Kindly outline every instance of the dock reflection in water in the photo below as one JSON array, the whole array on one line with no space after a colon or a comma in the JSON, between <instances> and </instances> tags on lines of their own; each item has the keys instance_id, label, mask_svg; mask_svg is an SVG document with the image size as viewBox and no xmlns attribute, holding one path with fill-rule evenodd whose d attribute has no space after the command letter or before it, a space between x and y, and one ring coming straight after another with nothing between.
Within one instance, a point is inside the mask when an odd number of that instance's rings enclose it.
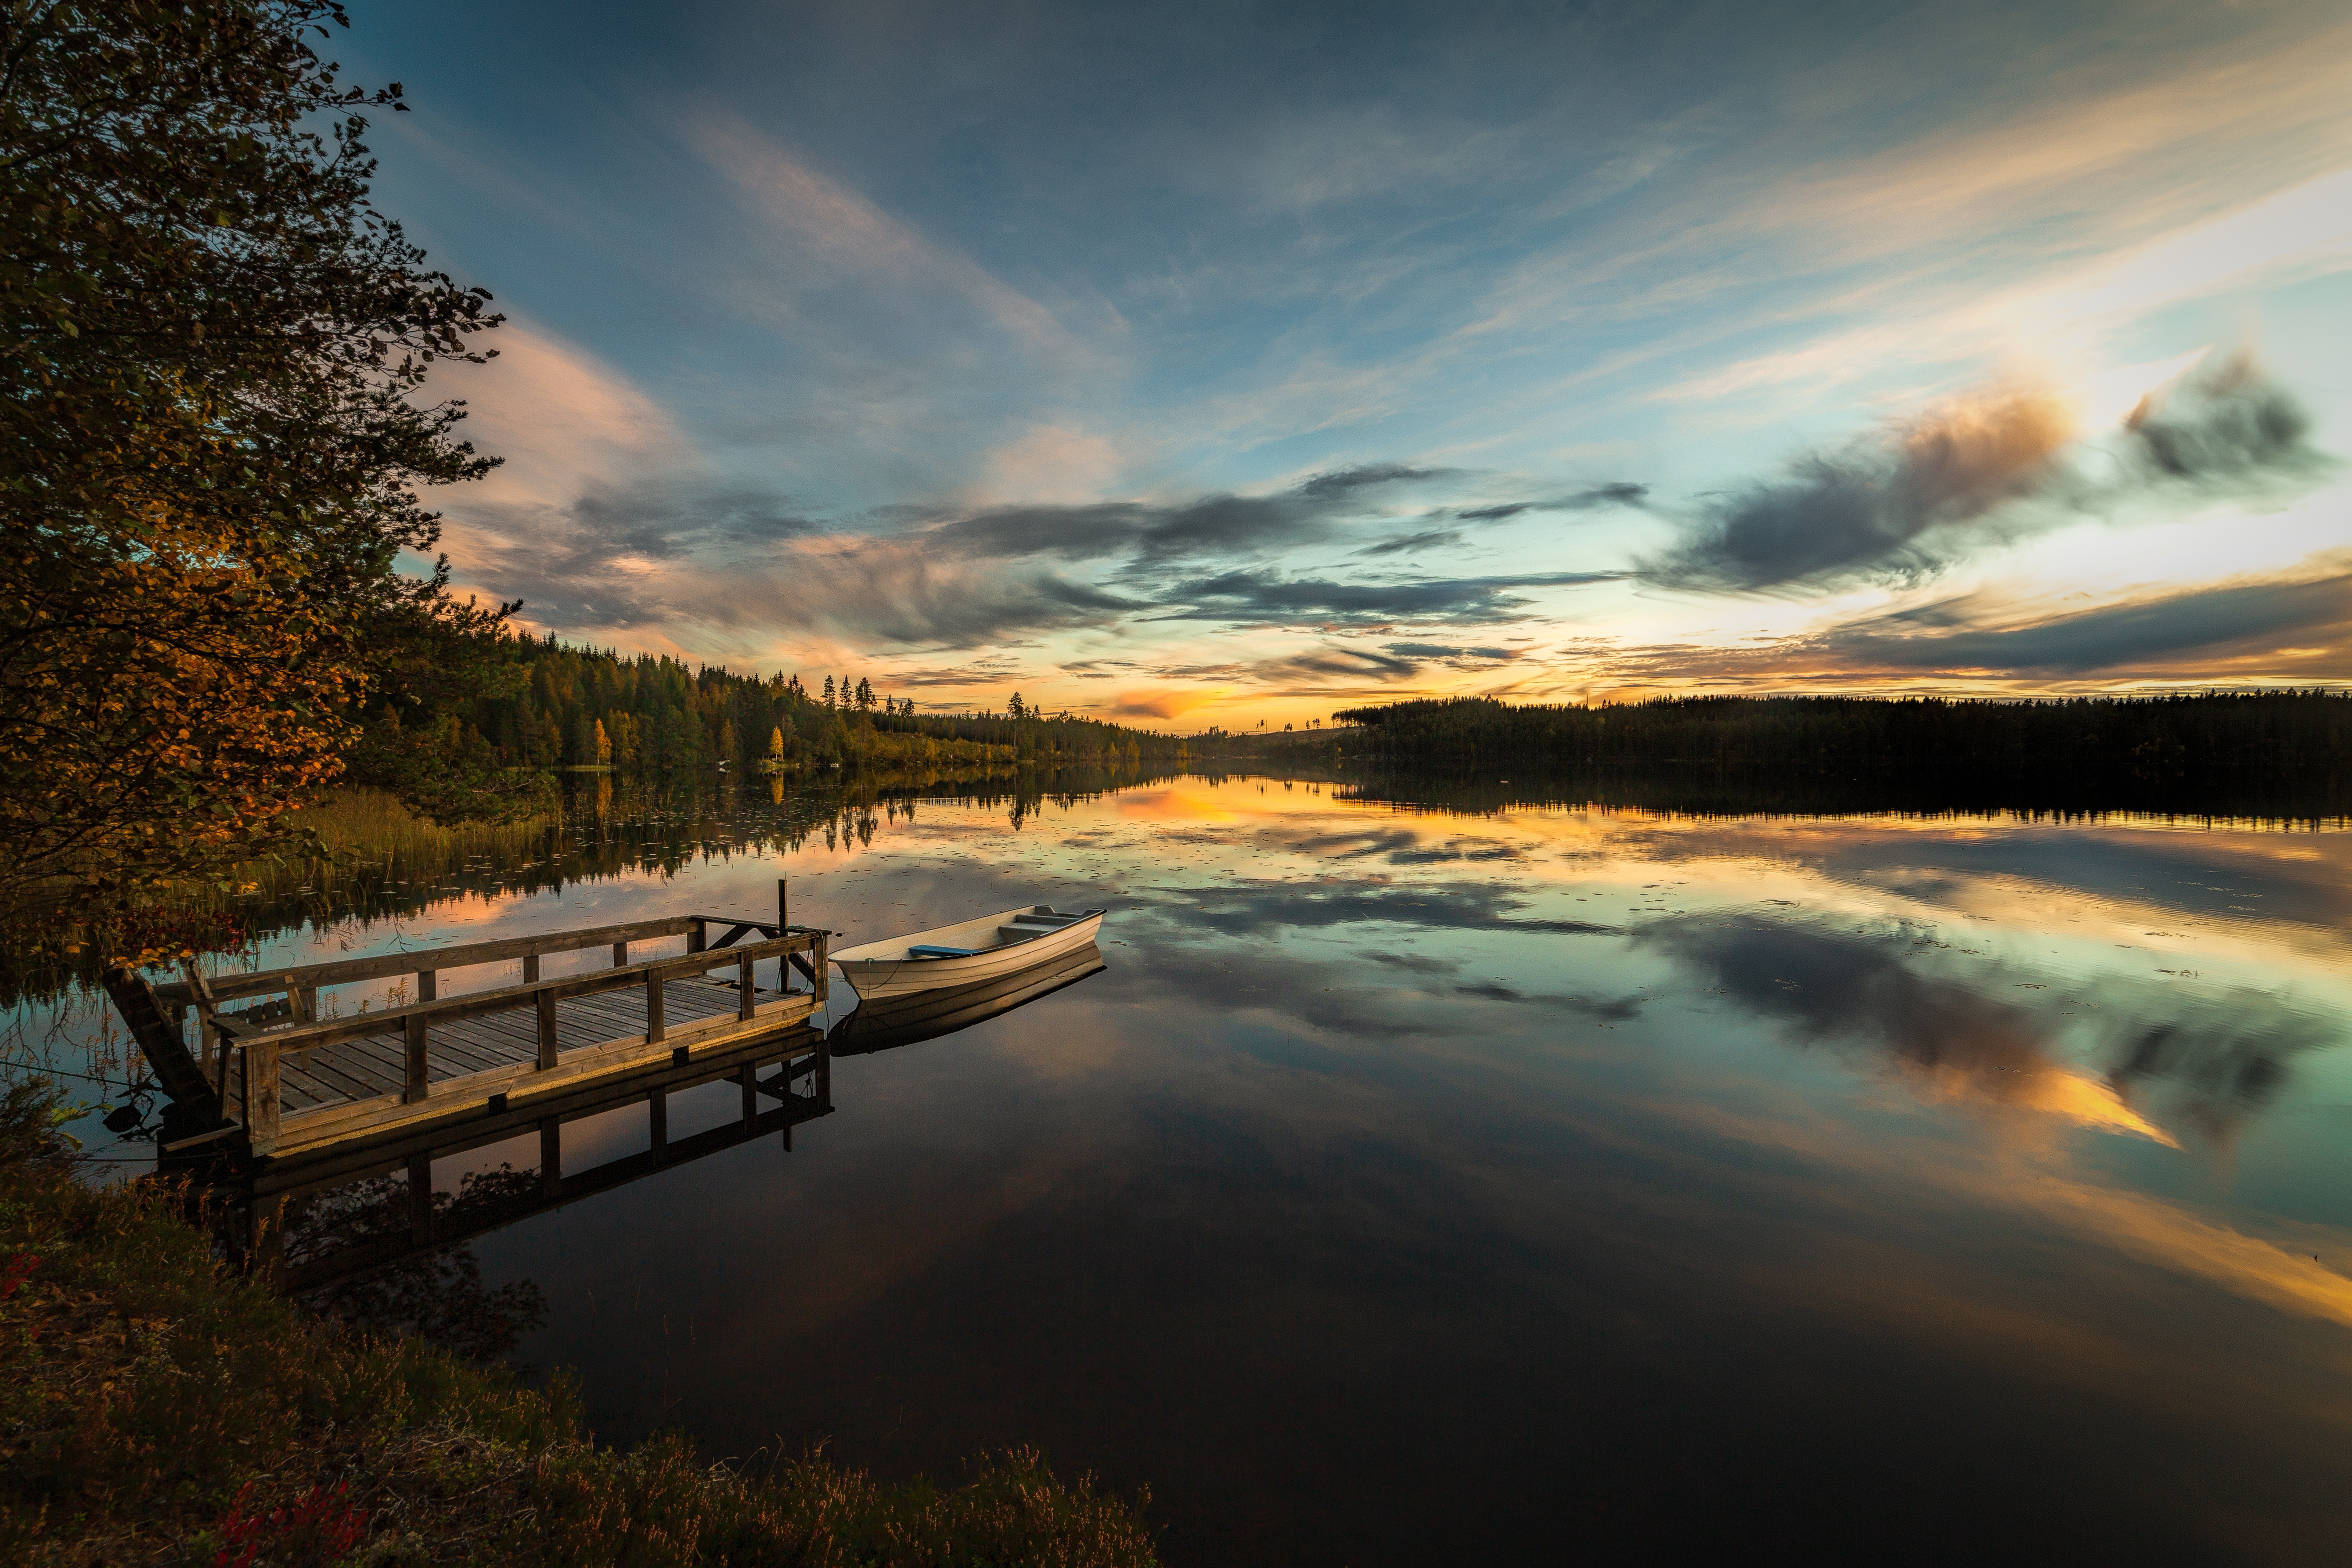
<instances>
[{"instance_id":1,"label":"dock reflection in water","mask_svg":"<svg viewBox=\"0 0 2352 1568\"><path fill-rule=\"evenodd\" d=\"M315 1158L278 1158L248 1178L214 1184L205 1195L234 1253L335 1314L374 1329L425 1333L447 1347L481 1357L510 1353L518 1335L544 1320L538 1290L524 1281L485 1291L467 1243L513 1224L772 1135L790 1150L793 1127L832 1113L829 1057L881 1052L941 1038L1014 1010L1103 972L1107 965L1092 943L1029 969L959 987L940 987L861 1002L826 1031L803 1027L731 1056L635 1075L525 1113L483 1118L461 1131ZM641 1105L646 1109L647 1147L578 1171L564 1166L563 1127ZM732 1082L741 1089L740 1117L677 1139L667 1135L668 1097L708 1084ZM433 1165L536 1134L539 1166L518 1171L509 1165L463 1173L455 1193L436 1189Z\"/></svg>"}]
</instances>

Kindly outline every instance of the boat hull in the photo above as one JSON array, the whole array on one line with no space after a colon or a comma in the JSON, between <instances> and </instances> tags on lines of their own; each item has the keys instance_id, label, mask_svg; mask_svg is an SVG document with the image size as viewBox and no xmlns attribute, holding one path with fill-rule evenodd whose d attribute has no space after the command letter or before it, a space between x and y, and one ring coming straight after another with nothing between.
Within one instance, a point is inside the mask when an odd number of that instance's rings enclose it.
<instances>
[{"instance_id":1,"label":"boat hull","mask_svg":"<svg viewBox=\"0 0 2352 1568\"><path fill-rule=\"evenodd\" d=\"M1092 946L1097 935L1103 912L1094 911L1070 924L1035 936L959 956L919 958L899 956L859 958L855 949L835 958L835 967L854 986L861 998L876 998L943 987L971 985L1017 973Z\"/></svg>"}]
</instances>

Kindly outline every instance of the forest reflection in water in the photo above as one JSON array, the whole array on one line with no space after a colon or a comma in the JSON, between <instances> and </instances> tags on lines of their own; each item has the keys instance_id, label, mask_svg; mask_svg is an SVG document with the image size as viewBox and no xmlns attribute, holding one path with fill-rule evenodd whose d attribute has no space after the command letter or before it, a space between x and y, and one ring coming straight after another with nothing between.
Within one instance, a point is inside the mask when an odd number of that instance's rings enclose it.
<instances>
[{"instance_id":1,"label":"forest reflection in water","mask_svg":"<svg viewBox=\"0 0 2352 1568\"><path fill-rule=\"evenodd\" d=\"M784 1154L763 1137L476 1237L482 1293L530 1284L545 1317L516 1339L521 1360L575 1367L607 1437L683 1424L717 1454L825 1438L847 1460L941 1476L984 1446L1029 1441L1117 1486L1151 1485L1173 1563L1517 1559L1576 1539L1780 1555L1836 1537L1923 1559L2302 1561L2352 1546L2341 1500L2352 1477L2352 1143L2347 1128L2352 839L2339 824L2016 814L1710 815L1295 779L1189 777L1023 800L889 799L793 841L685 831L603 876L435 902L402 916L398 940L478 939L608 920L771 906L782 873L801 913L861 940L1023 903L1108 904L1099 975L913 1048L852 1054L858 1015L836 1010L835 1109ZM567 1128L566 1172L645 1149L641 1112ZM526 1144L436 1163L448 1198L536 1155ZM726 1084L677 1095L671 1137L719 1128L740 1113ZM782 1321L794 1333L789 1376L746 1377L772 1358ZM334 937L309 929L267 945L273 962Z\"/></svg>"}]
</instances>

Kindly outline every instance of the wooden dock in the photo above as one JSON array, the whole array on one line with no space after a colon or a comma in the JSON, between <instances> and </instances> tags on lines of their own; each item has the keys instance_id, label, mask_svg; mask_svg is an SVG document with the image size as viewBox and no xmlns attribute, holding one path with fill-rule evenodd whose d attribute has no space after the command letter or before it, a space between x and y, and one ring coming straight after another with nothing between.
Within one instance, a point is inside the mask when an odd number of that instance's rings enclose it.
<instances>
[{"instance_id":1,"label":"wooden dock","mask_svg":"<svg viewBox=\"0 0 2352 1568\"><path fill-rule=\"evenodd\" d=\"M167 1152L208 1145L267 1162L349 1147L359 1154L405 1138L438 1135L469 1122L530 1124L557 1103L647 1073L693 1070L797 1030L814 1056L826 1056L822 1039L802 1026L826 997L826 931L729 917L690 915L207 978L190 967L186 980L159 988L125 970L109 977L109 990L166 1091L195 1130L167 1144ZM415 1001L336 1017L335 988L407 977ZM543 979L543 956L608 947L612 967ZM683 953L632 962L632 949L683 937ZM486 988L444 995L467 969ZM757 966L775 962L775 984L757 985ZM198 1021L198 1047L187 1046L186 1019Z\"/></svg>"}]
</instances>

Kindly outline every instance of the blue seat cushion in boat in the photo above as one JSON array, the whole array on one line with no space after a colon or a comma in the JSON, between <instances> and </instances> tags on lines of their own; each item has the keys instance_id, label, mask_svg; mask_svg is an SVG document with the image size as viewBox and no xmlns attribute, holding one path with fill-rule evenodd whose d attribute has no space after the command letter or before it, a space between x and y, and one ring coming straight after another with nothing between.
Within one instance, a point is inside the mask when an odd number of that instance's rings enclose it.
<instances>
[{"instance_id":1,"label":"blue seat cushion in boat","mask_svg":"<svg viewBox=\"0 0 2352 1568\"><path fill-rule=\"evenodd\" d=\"M975 949L932 945L913 945L907 950L911 957L952 957L975 956Z\"/></svg>"}]
</instances>

